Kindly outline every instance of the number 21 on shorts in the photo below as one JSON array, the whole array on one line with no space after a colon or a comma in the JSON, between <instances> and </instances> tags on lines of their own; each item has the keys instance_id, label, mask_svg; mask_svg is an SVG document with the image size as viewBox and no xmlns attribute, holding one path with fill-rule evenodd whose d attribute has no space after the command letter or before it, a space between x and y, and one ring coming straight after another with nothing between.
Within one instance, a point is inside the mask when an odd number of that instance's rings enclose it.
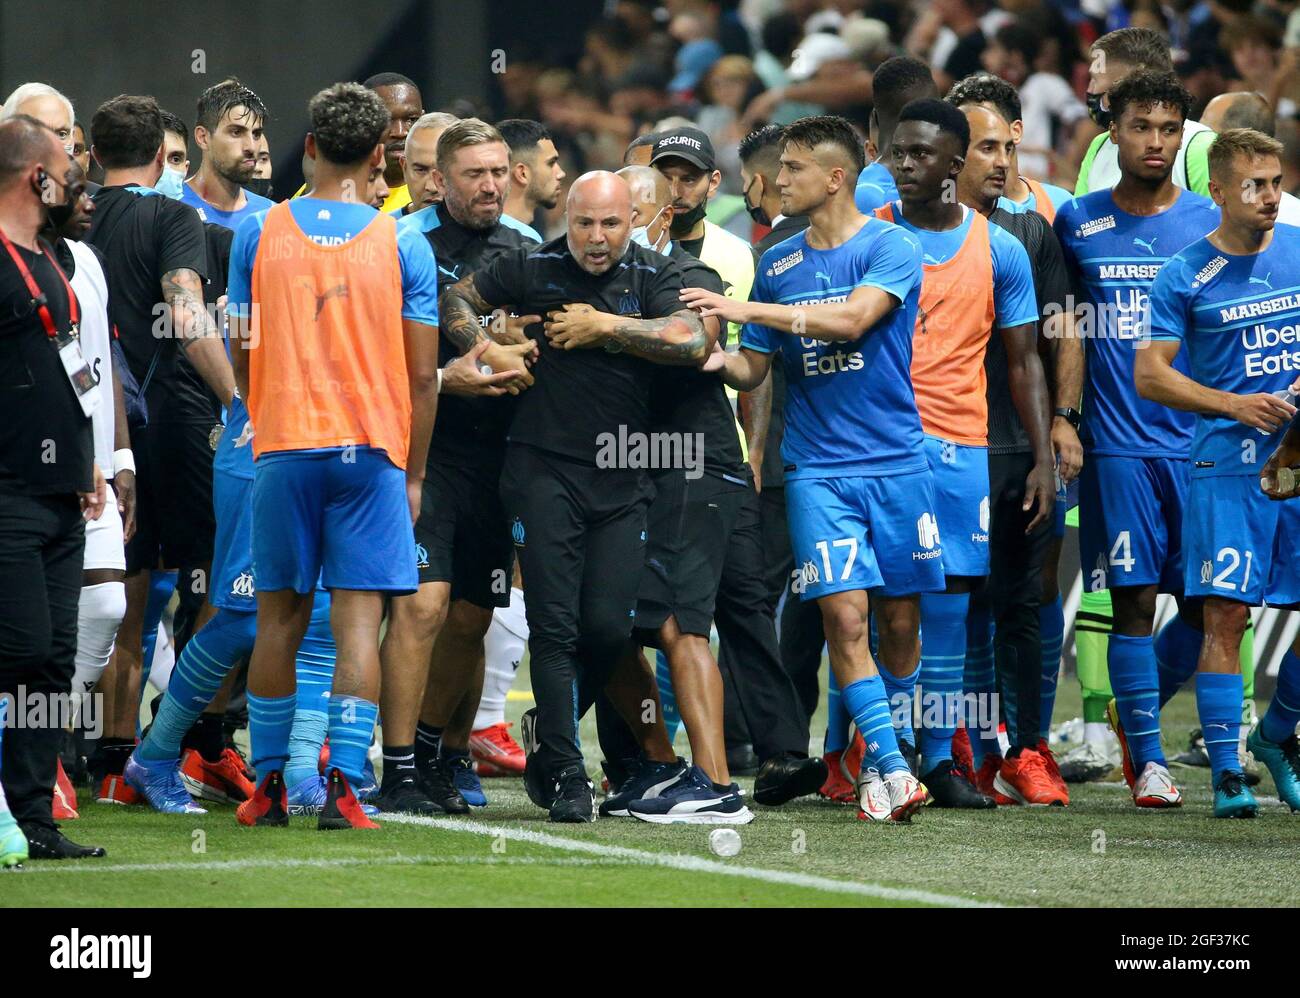
<instances>
[{"instance_id":1,"label":"number 21 on shorts","mask_svg":"<svg viewBox=\"0 0 1300 998\"><path fill-rule=\"evenodd\" d=\"M1245 592L1249 586L1254 553L1250 549L1240 552L1234 547L1223 547L1216 553L1214 566L1207 560L1202 563L1201 574L1202 584L1210 583L1216 589ZM1232 579L1240 567L1242 570L1239 584ZM1221 568L1218 572L1214 573L1215 564Z\"/></svg>"}]
</instances>

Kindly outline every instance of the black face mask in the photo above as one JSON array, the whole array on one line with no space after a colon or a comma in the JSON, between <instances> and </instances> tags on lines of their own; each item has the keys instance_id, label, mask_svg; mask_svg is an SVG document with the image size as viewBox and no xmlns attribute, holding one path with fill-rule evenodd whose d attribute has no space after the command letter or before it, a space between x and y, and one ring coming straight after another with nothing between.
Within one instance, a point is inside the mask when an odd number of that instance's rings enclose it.
<instances>
[{"instance_id":1,"label":"black face mask","mask_svg":"<svg viewBox=\"0 0 1300 998\"><path fill-rule=\"evenodd\" d=\"M246 188L252 192L268 199L272 199L272 179L268 178L259 178L253 177L247 183Z\"/></svg>"},{"instance_id":2,"label":"black face mask","mask_svg":"<svg viewBox=\"0 0 1300 998\"><path fill-rule=\"evenodd\" d=\"M42 171L40 175L42 185L56 185L64 187L65 196L64 203L58 204L47 204L47 217L49 225L56 231L61 230L71 219L85 189L84 183L75 181L72 185L58 183L49 174Z\"/></svg>"},{"instance_id":3,"label":"black face mask","mask_svg":"<svg viewBox=\"0 0 1300 998\"><path fill-rule=\"evenodd\" d=\"M705 217L706 209L705 201L703 200L696 207L680 214L674 215L671 225L671 231L674 237L680 238L690 233L693 228Z\"/></svg>"},{"instance_id":4,"label":"black face mask","mask_svg":"<svg viewBox=\"0 0 1300 998\"><path fill-rule=\"evenodd\" d=\"M761 203L754 205L750 204L748 196L749 187L747 187L742 195L746 209L753 221L758 225L769 226L773 223ZM751 180L750 187L752 187L754 181Z\"/></svg>"},{"instance_id":5,"label":"black face mask","mask_svg":"<svg viewBox=\"0 0 1300 998\"><path fill-rule=\"evenodd\" d=\"M1105 95L1085 93L1087 109L1090 117L1099 127L1108 128L1113 120L1113 116L1109 109L1102 106Z\"/></svg>"}]
</instances>

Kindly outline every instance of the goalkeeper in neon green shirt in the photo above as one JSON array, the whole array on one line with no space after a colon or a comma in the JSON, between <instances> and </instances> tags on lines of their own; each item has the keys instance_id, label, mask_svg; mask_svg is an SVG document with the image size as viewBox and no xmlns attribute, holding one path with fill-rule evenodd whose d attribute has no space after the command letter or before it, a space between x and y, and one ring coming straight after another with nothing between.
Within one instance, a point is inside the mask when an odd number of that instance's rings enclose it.
<instances>
[{"instance_id":1,"label":"goalkeeper in neon green shirt","mask_svg":"<svg viewBox=\"0 0 1300 998\"><path fill-rule=\"evenodd\" d=\"M1111 115L1106 101L1109 88L1131 73L1138 70L1173 71L1173 64L1167 37L1149 28L1123 28L1102 36L1092 45L1087 103L1092 120L1105 130L1091 142L1081 166L1075 196L1113 187L1119 180L1118 148L1110 138ZM1216 135L1214 131L1196 121L1188 120L1184 122L1182 141L1175 159L1172 180L1178 186L1208 197L1208 150Z\"/></svg>"}]
</instances>

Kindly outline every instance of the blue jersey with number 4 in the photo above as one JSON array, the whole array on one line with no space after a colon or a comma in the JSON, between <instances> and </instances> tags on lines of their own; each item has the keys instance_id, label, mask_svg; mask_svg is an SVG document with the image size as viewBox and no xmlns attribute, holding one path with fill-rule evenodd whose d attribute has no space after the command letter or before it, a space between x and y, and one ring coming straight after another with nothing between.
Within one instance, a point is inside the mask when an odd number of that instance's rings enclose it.
<instances>
[{"instance_id":1,"label":"blue jersey with number 4","mask_svg":"<svg viewBox=\"0 0 1300 998\"><path fill-rule=\"evenodd\" d=\"M878 287L900 303L854 341L827 342L748 323L741 333L741 347L769 354L780 351L787 380L786 424L782 450L787 479L894 475L927 469L922 430L911 381L912 339L922 278L921 249L915 238L900 227L869 217L860 230L839 246L824 251L808 245L807 229L768 249L760 260L751 295L753 301L808 307L845 301L858 287Z\"/></svg>"},{"instance_id":2,"label":"blue jersey with number 4","mask_svg":"<svg viewBox=\"0 0 1300 998\"><path fill-rule=\"evenodd\" d=\"M1141 323L1151 285L1164 262L1218 226L1219 211L1209 199L1182 190L1171 206L1155 216L1135 216L1119 209L1109 188L1071 200L1058 211L1054 224L1068 268L1079 276L1076 333L1085 340L1086 366L1081 439L1090 454L1135 457L1186 457L1193 435L1193 416L1139 397L1134 382L1135 351L1145 346ZM1183 373L1188 373L1185 354L1180 351L1174 366Z\"/></svg>"},{"instance_id":3,"label":"blue jersey with number 4","mask_svg":"<svg viewBox=\"0 0 1300 998\"><path fill-rule=\"evenodd\" d=\"M1157 276L1150 298L1150 338L1184 343L1193 379L1204 386L1235 394L1276 393L1282 396L1300 375L1300 228L1277 224L1268 247L1254 255L1227 255L1203 237L1174 256ZM1229 418L1197 415L1192 453L1194 476L1257 475L1285 431L1267 434Z\"/></svg>"}]
</instances>

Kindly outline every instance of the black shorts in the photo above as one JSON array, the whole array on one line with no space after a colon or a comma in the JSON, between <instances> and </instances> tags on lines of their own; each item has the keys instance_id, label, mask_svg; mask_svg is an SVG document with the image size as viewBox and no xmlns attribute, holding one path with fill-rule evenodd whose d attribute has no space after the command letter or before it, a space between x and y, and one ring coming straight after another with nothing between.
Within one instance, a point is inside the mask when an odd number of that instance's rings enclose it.
<instances>
[{"instance_id":1,"label":"black shorts","mask_svg":"<svg viewBox=\"0 0 1300 998\"><path fill-rule=\"evenodd\" d=\"M710 634L716 599L732 531L750 485L730 481L709 473L690 481L678 470L655 477L656 493L649 510L646 563L638 593L635 623L639 642L657 647L659 627L672 615L682 633L706 636Z\"/></svg>"},{"instance_id":2,"label":"black shorts","mask_svg":"<svg viewBox=\"0 0 1300 998\"><path fill-rule=\"evenodd\" d=\"M161 567L173 569L209 564L212 559L215 527L213 500L213 458L223 423L205 422L150 422L132 441L137 469L137 530L126 548L127 572Z\"/></svg>"},{"instance_id":3,"label":"black shorts","mask_svg":"<svg viewBox=\"0 0 1300 998\"><path fill-rule=\"evenodd\" d=\"M419 583L449 582L451 600L464 600L486 609L509 606L514 555L508 522L499 496L499 473L489 468L430 462L423 485L421 512L414 529L417 547Z\"/></svg>"}]
</instances>

